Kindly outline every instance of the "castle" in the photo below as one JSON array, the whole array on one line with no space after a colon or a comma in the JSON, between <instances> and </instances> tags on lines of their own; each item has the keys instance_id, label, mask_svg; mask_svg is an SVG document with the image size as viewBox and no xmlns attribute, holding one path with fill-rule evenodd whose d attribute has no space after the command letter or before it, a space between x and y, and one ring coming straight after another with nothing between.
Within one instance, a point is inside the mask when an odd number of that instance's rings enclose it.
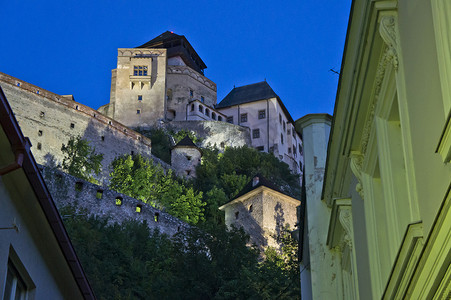
<instances>
[{"instance_id":1,"label":"castle","mask_svg":"<svg viewBox=\"0 0 451 300\"><path fill-rule=\"evenodd\" d=\"M286 162L294 173L301 174L303 148L302 141L294 126L294 121L281 100L266 81L235 88L217 105L216 83L204 76L205 64L185 37L171 32L166 32L137 48L122 48L118 50L117 68L112 71L110 103L96 110L74 101L74 97L59 95L0 72L0 83L24 134L31 139L33 154L39 164L52 167L60 165L63 158L61 147L71 138L80 136L88 141L104 157L102 171L98 179L103 187L108 184L109 165L118 156L126 154L141 154L168 169L173 169L178 176L192 177L196 175L196 166L201 162L202 146L215 145L221 150L230 147L247 145L260 151L271 152L282 161ZM191 130L204 140L203 145L196 145L187 137L172 147L170 163L165 163L153 155L151 140L133 129L147 129L157 127ZM289 197L275 189L271 197L275 205L283 206L286 222L258 223L265 231L265 240L258 244L266 247L268 238L270 246L275 246L270 236L277 231L277 226L290 225L293 230L296 223L296 212L297 200L289 199L290 205L283 205ZM107 189L80 182L72 185L82 185L93 194L101 190L108 194ZM155 225L152 219L152 226L165 226L163 232L173 233L177 231L162 221ZM254 203L255 210L251 216L256 217L256 212L263 212L264 202ZM51 190L58 195L55 199L62 203L66 203L64 199L73 197L59 196L58 189ZM229 204L225 210L227 215L236 208ZM275 207L265 210L265 215L273 215ZM70 188L67 195L81 195ZM133 204L131 211L126 215L135 215ZM83 203L90 205L90 196ZM266 185L265 198L270 189ZM118 208L112 208L111 212L117 213ZM110 199L107 204L116 207ZM50 181L53 188L56 182ZM122 200L124 195L118 195ZM246 230L252 235L252 230Z\"/></svg>"}]
</instances>

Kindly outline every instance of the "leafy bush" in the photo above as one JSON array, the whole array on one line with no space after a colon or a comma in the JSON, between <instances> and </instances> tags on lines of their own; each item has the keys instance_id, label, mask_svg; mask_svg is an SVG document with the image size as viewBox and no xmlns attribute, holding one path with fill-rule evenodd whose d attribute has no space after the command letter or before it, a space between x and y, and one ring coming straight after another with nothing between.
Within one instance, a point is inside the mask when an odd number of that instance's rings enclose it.
<instances>
[{"instance_id":1,"label":"leafy bush","mask_svg":"<svg viewBox=\"0 0 451 300\"><path fill-rule=\"evenodd\" d=\"M61 150L64 156L62 164L62 168L68 172L69 174L79 178L93 183L97 183L92 174L99 175L101 168L101 163L103 159L103 154L98 154L95 152L95 148L91 147L88 141L79 136L77 138L72 137L67 144L63 144Z\"/></svg>"}]
</instances>

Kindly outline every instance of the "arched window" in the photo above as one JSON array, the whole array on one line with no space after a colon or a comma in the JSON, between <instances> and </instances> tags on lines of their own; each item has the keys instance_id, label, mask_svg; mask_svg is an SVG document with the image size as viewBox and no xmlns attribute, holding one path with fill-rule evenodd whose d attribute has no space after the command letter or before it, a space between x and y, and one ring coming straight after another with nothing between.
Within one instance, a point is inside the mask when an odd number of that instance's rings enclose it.
<instances>
[{"instance_id":1,"label":"arched window","mask_svg":"<svg viewBox=\"0 0 451 300\"><path fill-rule=\"evenodd\" d=\"M205 115L209 117L210 115L210 110L207 108L205 111Z\"/></svg>"},{"instance_id":2,"label":"arched window","mask_svg":"<svg viewBox=\"0 0 451 300\"><path fill-rule=\"evenodd\" d=\"M212 119L215 120L216 120L216 115L213 111L212 113Z\"/></svg>"}]
</instances>

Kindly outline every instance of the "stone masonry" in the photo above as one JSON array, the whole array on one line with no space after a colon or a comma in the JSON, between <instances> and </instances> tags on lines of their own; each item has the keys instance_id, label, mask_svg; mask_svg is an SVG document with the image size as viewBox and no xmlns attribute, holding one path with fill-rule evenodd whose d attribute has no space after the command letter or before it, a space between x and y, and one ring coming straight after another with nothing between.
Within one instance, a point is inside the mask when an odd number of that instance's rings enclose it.
<instances>
[{"instance_id":1,"label":"stone masonry","mask_svg":"<svg viewBox=\"0 0 451 300\"><path fill-rule=\"evenodd\" d=\"M0 72L0 84L13 110L23 132L31 141L33 154L39 164L54 166L60 165L64 157L61 148L63 143L67 144L68 140L72 137L80 136L89 141L91 146L95 147L96 151L104 155L102 173L99 178L104 185L108 182L109 166L113 159L123 154L140 154L160 164L167 169L169 166L151 154L151 140L140 134L86 106L60 95L55 94Z\"/></svg>"},{"instance_id":2,"label":"stone masonry","mask_svg":"<svg viewBox=\"0 0 451 300\"><path fill-rule=\"evenodd\" d=\"M94 215L100 217L107 217L111 223L115 222L120 223L129 220L147 221L147 224L150 229L157 229L161 232L169 235L173 235L178 232L189 228L189 225L176 218L141 201L109 189L84 181L60 171L48 167L40 166L48 188L59 210L66 205L74 205L79 213L85 210L88 215ZM77 217L75 216L65 216L68 217Z\"/></svg>"}]
</instances>

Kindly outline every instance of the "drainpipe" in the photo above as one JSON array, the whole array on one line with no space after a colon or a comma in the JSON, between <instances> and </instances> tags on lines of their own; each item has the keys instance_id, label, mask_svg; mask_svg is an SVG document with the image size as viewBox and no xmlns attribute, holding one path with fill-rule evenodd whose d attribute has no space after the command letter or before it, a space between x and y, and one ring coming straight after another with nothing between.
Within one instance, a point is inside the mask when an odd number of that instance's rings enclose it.
<instances>
[{"instance_id":1,"label":"drainpipe","mask_svg":"<svg viewBox=\"0 0 451 300\"><path fill-rule=\"evenodd\" d=\"M269 120L270 116L269 111L269 99L267 99L267 153L271 152L269 150Z\"/></svg>"},{"instance_id":2,"label":"drainpipe","mask_svg":"<svg viewBox=\"0 0 451 300\"><path fill-rule=\"evenodd\" d=\"M237 122L238 120L237 124L240 125L241 121L240 120L240 107L238 104L238 113Z\"/></svg>"}]
</instances>

